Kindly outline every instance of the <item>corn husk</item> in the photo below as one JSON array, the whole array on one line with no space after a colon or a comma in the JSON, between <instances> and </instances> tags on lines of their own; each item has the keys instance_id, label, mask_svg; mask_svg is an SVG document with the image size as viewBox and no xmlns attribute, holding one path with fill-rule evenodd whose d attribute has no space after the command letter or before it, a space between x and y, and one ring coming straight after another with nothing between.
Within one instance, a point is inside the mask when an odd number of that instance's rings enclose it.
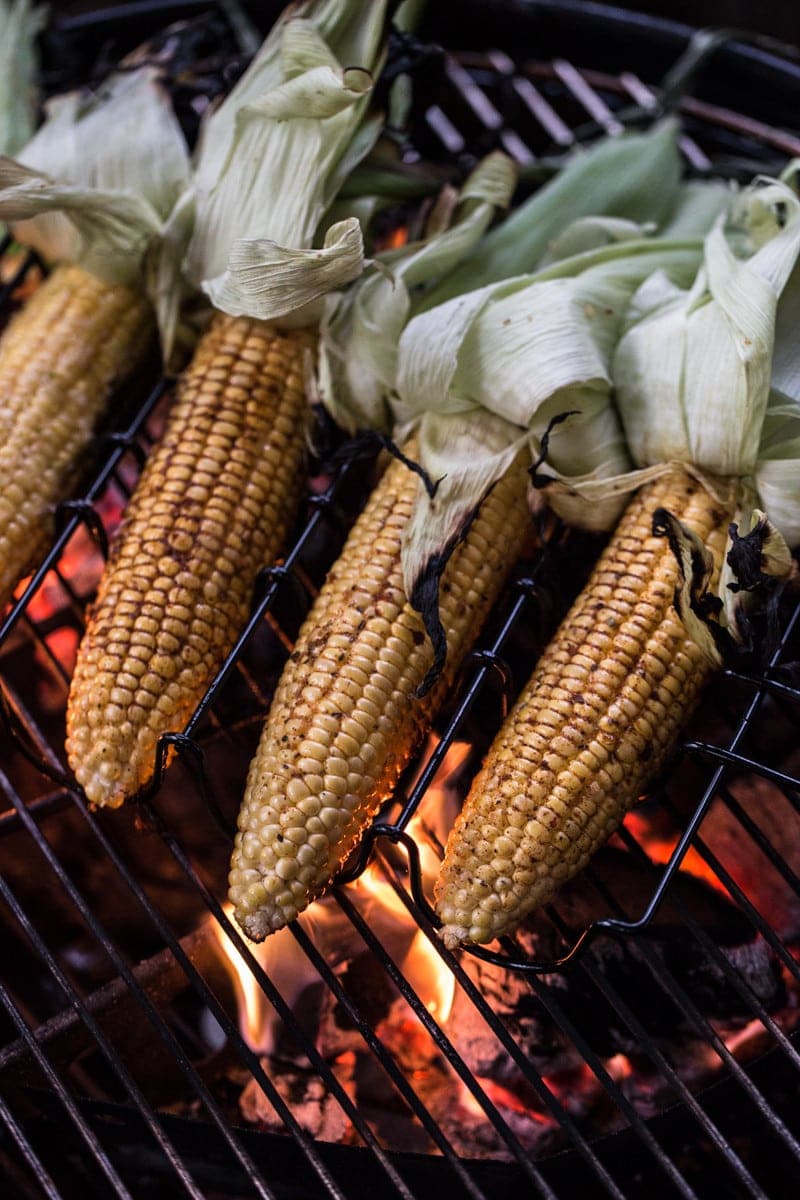
<instances>
[{"instance_id":1,"label":"corn husk","mask_svg":"<svg viewBox=\"0 0 800 1200\"><path fill-rule=\"evenodd\" d=\"M419 463L438 486L433 498L421 488L403 543L404 582L411 595L433 560L440 560L461 534L481 498L527 443L533 462L547 437L547 471L554 472L554 463L585 479L614 477L631 470L624 435L611 403L611 362L630 297L645 278L659 268L676 285L694 277L702 254L702 240L665 241L640 237L634 240L615 242L548 266L539 272L466 293L411 319L400 340L397 385L403 407L419 421ZM586 524L607 528L618 516L623 498L608 495L596 503Z\"/></svg>"},{"instance_id":2,"label":"corn husk","mask_svg":"<svg viewBox=\"0 0 800 1200\"><path fill-rule=\"evenodd\" d=\"M667 537L679 568L680 582L675 594L675 605L687 632L714 666L720 666L747 659L762 663L772 650L778 630L777 616L778 604L783 586L797 572L790 551L782 534L761 509L752 508L744 498L738 520L733 522L717 589L712 592L713 557L696 534L666 510L659 510L654 514L653 533ZM750 490L745 482L741 486L742 497L747 496Z\"/></svg>"},{"instance_id":3,"label":"corn husk","mask_svg":"<svg viewBox=\"0 0 800 1200\"><path fill-rule=\"evenodd\" d=\"M38 250L48 262L74 261L106 281L144 287L152 298L163 331L175 328L179 269L185 246L174 210L191 177L186 143L155 69L148 66L115 74L90 98L76 92L56 99L47 106L47 119L16 159L0 157L0 218L10 221L16 238Z\"/></svg>"},{"instance_id":4,"label":"corn husk","mask_svg":"<svg viewBox=\"0 0 800 1200\"><path fill-rule=\"evenodd\" d=\"M42 6L34 7L31 0L0 0L0 153L12 155L28 142L33 133L38 105L37 73L38 69L35 40L46 19L46 9Z\"/></svg>"},{"instance_id":5,"label":"corn husk","mask_svg":"<svg viewBox=\"0 0 800 1200\"><path fill-rule=\"evenodd\" d=\"M710 572L691 533L664 513L659 518L662 533L669 538L683 577L677 604L688 631L715 664L756 650L752 611L772 612L782 582L792 574L788 546L800 545L800 347L796 333L800 316L800 200L785 180L758 180L733 201L705 239L702 265L692 285L683 288L659 272L647 279L632 298L612 367L619 411L636 470L592 485L563 475L559 487L569 488L577 522L609 498L634 490L641 482L678 461L700 476L712 493L732 488L736 498L734 520L717 592L708 594Z\"/></svg>"},{"instance_id":6,"label":"corn husk","mask_svg":"<svg viewBox=\"0 0 800 1200\"><path fill-rule=\"evenodd\" d=\"M279 19L250 68L204 127L197 160L195 184L196 221L186 260L187 276L205 292L215 307L232 315L310 323L319 319L321 297L361 275L364 265L363 235L357 216L350 216L319 232L344 179L372 148L382 125L379 116L367 116L367 105L375 76L382 65L387 21L385 0L320 0L293 6Z\"/></svg>"},{"instance_id":7,"label":"corn husk","mask_svg":"<svg viewBox=\"0 0 800 1200\"><path fill-rule=\"evenodd\" d=\"M680 184L682 170L675 122L669 119L645 134L629 133L603 139L588 150L578 147L556 176L519 207L508 219L490 233L470 255L428 295L424 305L431 308L457 295L514 276L534 271L548 255L548 247L568 227L584 218L614 217L653 230L669 221L679 203L686 203Z\"/></svg>"},{"instance_id":8,"label":"corn husk","mask_svg":"<svg viewBox=\"0 0 800 1200\"><path fill-rule=\"evenodd\" d=\"M769 514L791 545L800 541L799 490L791 486L782 499L781 492L794 476L791 466L800 447L800 351L795 333L800 315L800 199L782 181L762 181L731 200L727 213L718 218L705 238L702 266L690 286L681 286L659 269L646 279L631 298L611 367L616 400L635 470L596 487L562 471L561 486L572 490L576 511L583 505L587 521L604 495L625 495L675 461L708 478L732 478L748 480L763 502L769 493Z\"/></svg>"},{"instance_id":9,"label":"corn husk","mask_svg":"<svg viewBox=\"0 0 800 1200\"><path fill-rule=\"evenodd\" d=\"M421 296L430 284L448 274L478 242L498 209L508 206L517 179L512 160L496 151L480 163L457 194L447 188L437 205L423 240L378 256L375 263L357 284L328 298L320 329L319 396L340 426L351 433L366 427L388 433L407 420L392 402L396 395L397 349L400 335L412 309L412 296Z\"/></svg>"},{"instance_id":10,"label":"corn husk","mask_svg":"<svg viewBox=\"0 0 800 1200\"><path fill-rule=\"evenodd\" d=\"M773 350L778 303L800 253L800 201L786 185L777 182L748 191L737 201L727 226L719 220L706 239L703 265L691 288L683 292L664 286L661 280L650 280L633 303L627 331L622 339L613 365L620 409L633 457L640 466L672 458L720 475L751 475L755 468L770 394ZM765 223L770 213L786 214L772 227L772 236L766 236Z\"/></svg>"}]
</instances>

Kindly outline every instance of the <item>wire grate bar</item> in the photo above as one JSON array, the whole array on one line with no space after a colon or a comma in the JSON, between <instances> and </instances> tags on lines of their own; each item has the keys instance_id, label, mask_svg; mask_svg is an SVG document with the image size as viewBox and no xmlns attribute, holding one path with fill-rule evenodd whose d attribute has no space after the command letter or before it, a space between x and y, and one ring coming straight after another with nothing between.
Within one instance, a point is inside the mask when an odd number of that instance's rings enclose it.
<instances>
[{"instance_id":1,"label":"wire grate bar","mask_svg":"<svg viewBox=\"0 0 800 1200\"><path fill-rule=\"evenodd\" d=\"M690 931L703 948L709 959L715 963L731 985L748 1005L754 1017L758 1018L787 1056L798 1071L800 1071L800 1054L782 1030L767 1011L755 993L731 962L692 916L679 896L675 895L670 901ZM618 832L629 849L645 862L650 863L649 855L624 826Z\"/></svg>"},{"instance_id":2,"label":"wire grate bar","mask_svg":"<svg viewBox=\"0 0 800 1200\"><path fill-rule=\"evenodd\" d=\"M64 788L29 802L26 806L28 812L38 821L43 819L50 815L59 813L70 804L70 795ZM22 827L22 823L16 810L12 808L0 814L0 837L18 830Z\"/></svg>"},{"instance_id":3,"label":"wire grate bar","mask_svg":"<svg viewBox=\"0 0 800 1200\"><path fill-rule=\"evenodd\" d=\"M572 1041L586 1064L602 1085L606 1093L627 1120L641 1142L648 1150L666 1177L680 1194L688 1200L701 1200L698 1196L632 1104L609 1073L601 1060L555 998L552 989L547 988L537 975L526 975L528 985L545 1010Z\"/></svg>"},{"instance_id":4,"label":"wire grate bar","mask_svg":"<svg viewBox=\"0 0 800 1200\"><path fill-rule=\"evenodd\" d=\"M485 128L494 131L499 131L504 125L503 117L478 84L470 72L458 63L452 56L447 56L446 67L448 78L457 91Z\"/></svg>"},{"instance_id":5,"label":"wire grate bar","mask_svg":"<svg viewBox=\"0 0 800 1200\"><path fill-rule=\"evenodd\" d=\"M172 839L155 810L150 809L150 817L157 830L188 878L202 897L208 910L216 919L240 954L247 960L261 988L295 1040L327 1083L369 1147L380 1161L401 1196L406 1196L405 1185L336 1077L313 1044L307 1041L293 1013L255 958L237 928L227 917L218 901L208 890L176 842ZM207 1005L228 1037L233 1042L293 1134L307 1138L264 1070L258 1058L243 1039L238 1029L187 955L160 912L143 890L114 845L91 816L84 802L80 799L76 804L106 853L180 965L194 991Z\"/></svg>"},{"instance_id":6,"label":"wire grate bar","mask_svg":"<svg viewBox=\"0 0 800 1200\"><path fill-rule=\"evenodd\" d=\"M485 1193L475 1182L456 1154L452 1145L428 1109L421 1101L393 1057L387 1050L368 1022L363 1019L357 1007L299 923L294 923L291 928L293 936L311 961L357 1028L359 1032L425 1130L440 1150L468 1194L475 1200L488 1200Z\"/></svg>"},{"instance_id":7,"label":"wire grate bar","mask_svg":"<svg viewBox=\"0 0 800 1200\"><path fill-rule=\"evenodd\" d=\"M649 1058L662 1076L696 1119L700 1127L714 1144L733 1176L746 1187L750 1196L760 1200L770 1200L752 1177L742 1160L681 1079L647 1033L628 1005L613 986L597 971L587 954L575 967L582 971L595 987L608 1001L628 1027L645 1055Z\"/></svg>"},{"instance_id":8,"label":"wire grate bar","mask_svg":"<svg viewBox=\"0 0 800 1200\"><path fill-rule=\"evenodd\" d=\"M44 1054L4 985L0 981L0 1000L28 1049L77 1130L83 1141L93 1156L103 1174L118 1196L125 1200L133 1199L105 1153L94 1133L86 1123L78 1107ZM14 898L10 895L4 880L0 877L0 894L13 911Z\"/></svg>"},{"instance_id":9,"label":"wire grate bar","mask_svg":"<svg viewBox=\"0 0 800 1200\"><path fill-rule=\"evenodd\" d=\"M601 931L617 934L639 933L648 927L659 908L670 884L678 872L689 849L699 845L698 831L731 763L726 761L717 767L670 857L655 892L642 915L634 920L626 921L615 918L606 918L594 922L586 928L564 956L554 963L545 964L521 961L514 962L518 969L534 973L561 968L587 948ZM767 693L766 689L759 686L757 692L751 699L726 751L733 763L750 767L761 774L761 765L737 754L736 749L748 733ZM800 603L798 603L785 627L778 646L770 659L769 670L777 667L800 620ZM759 929L777 951L792 973L800 981L800 969L760 916ZM691 743L682 744L675 761L683 754L690 754L693 749L706 750L707 743ZM502 961L498 956L486 951L473 949L471 953L476 953L490 961ZM729 882L713 866L726 888ZM674 805L666 804L674 813ZM790 787L793 781L787 776Z\"/></svg>"},{"instance_id":10,"label":"wire grate bar","mask_svg":"<svg viewBox=\"0 0 800 1200\"><path fill-rule=\"evenodd\" d=\"M2 1096L0 1094L0 1118L6 1126L18 1149L42 1190L52 1200L60 1200L59 1193L50 1175L45 1169Z\"/></svg>"},{"instance_id":11,"label":"wire grate bar","mask_svg":"<svg viewBox=\"0 0 800 1200\"><path fill-rule=\"evenodd\" d=\"M55 654L48 641L40 632L26 612L22 618L24 625L30 633L32 639L40 648L51 664L54 671L61 679L64 685L68 688L70 679L67 670Z\"/></svg>"},{"instance_id":12,"label":"wire grate bar","mask_svg":"<svg viewBox=\"0 0 800 1200\"><path fill-rule=\"evenodd\" d=\"M527 75L516 75L513 82L514 90L533 116L552 139L555 144L564 148L574 146L575 137L572 131L546 99L542 95Z\"/></svg>"},{"instance_id":13,"label":"wire grate bar","mask_svg":"<svg viewBox=\"0 0 800 1200\"><path fill-rule=\"evenodd\" d=\"M120 1200L134 1200L113 1166L96 1136L85 1120L78 1107L42 1051L29 1027L22 1017L4 985L0 981L0 999L22 1039L56 1095L87 1148L93 1156L103 1175ZM8 901L4 881L0 878L0 894Z\"/></svg>"},{"instance_id":14,"label":"wire grate bar","mask_svg":"<svg viewBox=\"0 0 800 1200\"><path fill-rule=\"evenodd\" d=\"M203 898L207 906L237 950L246 961L256 981L283 1022L295 1038L343 1107L349 1112L349 1099L336 1078L313 1044L305 1039L293 1013L273 984L235 924L228 918L219 902L208 890L179 846L159 822L161 835L186 874ZM366 1023L360 1017L356 1017L357 1026L367 1042L379 1058L387 1072L399 1086L401 1093L408 1092L407 1099L418 1118L434 1139L439 1139L440 1148L469 1190L473 1185L449 1143L443 1136L425 1107L413 1091L391 1057ZM369 1133L361 1135L383 1162L385 1155ZM338 982L325 964L326 977L333 980L338 988ZM386 1166L394 1181L395 1170L386 1159ZM474 1192L475 1200L485 1200L481 1192ZM347 1005L352 1004L345 992L342 1002ZM361 1133L362 1119L357 1115L357 1127ZM199 980L201 987L205 989L204 981ZM185 969L192 970L190 963Z\"/></svg>"},{"instance_id":15,"label":"wire grate bar","mask_svg":"<svg viewBox=\"0 0 800 1200\"><path fill-rule=\"evenodd\" d=\"M223 666L211 684L203 700L194 713L184 730L184 735L191 736L203 716L210 707L233 669L243 648L247 644L266 613L274 603L283 580L291 577L295 565L325 518L326 510L333 502L358 461L357 455L353 455L342 464L329 488L313 507L312 514L279 568L271 568L271 578L263 596L252 612L249 620Z\"/></svg>"},{"instance_id":16,"label":"wire grate bar","mask_svg":"<svg viewBox=\"0 0 800 1200\"><path fill-rule=\"evenodd\" d=\"M457 957L445 948L426 913L403 888L392 865L381 855L381 864L397 895L442 960L448 967L481 1016L533 1088L551 1115L569 1135L574 1145L603 1186L607 1194L618 1200L626 1200L570 1115L521 1050L503 1023L498 1018L477 987L464 970Z\"/></svg>"},{"instance_id":17,"label":"wire grate bar","mask_svg":"<svg viewBox=\"0 0 800 1200\"><path fill-rule=\"evenodd\" d=\"M524 1149L495 1106L490 1100L451 1042L438 1025L384 947L342 889L337 889L334 897L368 947L381 962L388 975L453 1069L517 1159L531 1183L537 1188L538 1194L548 1200L557 1200L549 1186L529 1158Z\"/></svg>"},{"instance_id":18,"label":"wire grate bar","mask_svg":"<svg viewBox=\"0 0 800 1200\"><path fill-rule=\"evenodd\" d=\"M798 782L793 776L758 762L732 750L719 747L703 742L687 742L684 747L685 752L719 761L728 766L734 766L746 771L749 771L781 786L789 788L798 788Z\"/></svg>"},{"instance_id":19,"label":"wire grate bar","mask_svg":"<svg viewBox=\"0 0 800 1200\"><path fill-rule=\"evenodd\" d=\"M24 805L11 795L25 826L85 921L155 1029L172 1053L175 1060L187 1076L212 1119L245 1169L255 1174L252 1162L231 1131L221 1112L172 1033L116 948L63 868L42 833L24 810ZM7 886L2 883L3 893L36 950L67 995L71 997L71 1005L84 1023L112 1068L118 1075L168 1159L175 1169L188 1194L194 1197L201 1197L177 1153L171 1145L149 1105L101 1030L79 998ZM257 1189L264 1200L273 1200L272 1192L256 1180Z\"/></svg>"},{"instance_id":20,"label":"wire grate bar","mask_svg":"<svg viewBox=\"0 0 800 1200\"><path fill-rule=\"evenodd\" d=\"M138 409L134 417L122 436L120 441L116 443L96 474L83 499L91 505L97 500L112 477L129 445L133 443L138 433L158 403L172 385L172 379L164 378L156 385ZM16 600L0 625L0 647L3 644L38 591L45 577L62 555L68 543L83 519L79 510L72 515L59 532L46 556L31 578L21 596Z\"/></svg>"},{"instance_id":21,"label":"wire grate bar","mask_svg":"<svg viewBox=\"0 0 800 1200\"><path fill-rule=\"evenodd\" d=\"M769 944L790 974L800 983L800 966L763 916L755 907L719 860L710 850L701 837L697 835L692 846L717 876L732 898L749 919L753 926Z\"/></svg>"},{"instance_id":22,"label":"wire grate bar","mask_svg":"<svg viewBox=\"0 0 800 1200\"><path fill-rule=\"evenodd\" d=\"M800 878L791 868L784 858L773 846L769 839L751 817L744 810L726 786L720 786L719 794L728 809L746 832L751 840L765 856L773 867L798 896L800 896Z\"/></svg>"},{"instance_id":23,"label":"wire grate bar","mask_svg":"<svg viewBox=\"0 0 800 1200\"><path fill-rule=\"evenodd\" d=\"M618 135L624 131L624 126L614 115L598 93L587 82L578 70L569 62L563 59L556 59L553 63L553 69L557 76L589 114L603 129L609 135Z\"/></svg>"},{"instance_id":24,"label":"wire grate bar","mask_svg":"<svg viewBox=\"0 0 800 1200\"><path fill-rule=\"evenodd\" d=\"M447 753L493 670L499 670L503 689L504 717L511 685L510 675L502 663L501 655L512 633L530 606L538 597L537 579L546 569L546 558L543 554L538 560L530 578L519 581L517 588L518 593L502 627L489 648L472 652L471 660L481 663L464 691L462 699L443 733L439 743L426 764L394 823L400 830L405 828L428 790Z\"/></svg>"},{"instance_id":25,"label":"wire grate bar","mask_svg":"<svg viewBox=\"0 0 800 1200\"><path fill-rule=\"evenodd\" d=\"M671 977L670 973L644 939L640 937L635 940L636 952L648 968L655 981L676 1004L700 1037L711 1047L767 1123L778 1135L792 1156L800 1162L800 1146L793 1135L756 1086L705 1017L701 1013L679 982ZM606 901L618 913L623 913L620 904L598 880L594 883ZM640 1023L641 1036L647 1036Z\"/></svg>"}]
</instances>

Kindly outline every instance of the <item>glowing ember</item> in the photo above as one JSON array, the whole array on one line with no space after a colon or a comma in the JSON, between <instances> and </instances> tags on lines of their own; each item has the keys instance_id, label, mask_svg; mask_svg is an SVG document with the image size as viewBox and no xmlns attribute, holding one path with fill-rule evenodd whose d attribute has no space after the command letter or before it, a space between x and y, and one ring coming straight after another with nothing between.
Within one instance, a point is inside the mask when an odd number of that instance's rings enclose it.
<instances>
[{"instance_id":1,"label":"glowing ember","mask_svg":"<svg viewBox=\"0 0 800 1200\"><path fill-rule=\"evenodd\" d=\"M655 833L647 817L634 810L626 815L624 825L647 853L653 863L665 866L670 860L679 840L677 832L673 837L665 838ZM690 847L682 861L680 869L706 882L728 897L728 892L716 874L695 849Z\"/></svg>"}]
</instances>

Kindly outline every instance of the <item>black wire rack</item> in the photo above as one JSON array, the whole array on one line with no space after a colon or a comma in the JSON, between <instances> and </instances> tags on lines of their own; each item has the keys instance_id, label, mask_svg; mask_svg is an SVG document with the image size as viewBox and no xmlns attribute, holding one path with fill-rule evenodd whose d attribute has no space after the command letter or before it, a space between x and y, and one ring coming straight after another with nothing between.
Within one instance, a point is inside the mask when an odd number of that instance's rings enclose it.
<instances>
[{"instance_id":1,"label":"black wire rack","mask_svg":"<svg viewBox=\"0 0 800 1200\"><path fill-rule=\"evenodd\" d=\"M401 999L448 1080L457 1122L445 1120L375 1016L370 989L359 989L301 920L285 935L387 1085L389 1109L405 1114L427 1152L399 1148L338 1074L286 993L283 977L244 941L222 907L225 868L244 776L275 681L304 614L364 495L363 461L345 458L334 477L317 478L286 556L262 571L248 625L186 729L162 740L154 787L121 813L94 813L68 778L63 755L64 712L73 654L113 531L163 419L172 383L165 380L132 400L98 442L94 477L59 510L53 545L0 623L3 749L0 764L0 893L6 965L0 987L0 1169L19 1196L358 1197L380 1187L409 1200L447 1186L455 1197L569 1196L579 1185L606 1196L788 1197L800 1163L796 1013L800 993L800 840L800 770L796 750L800 697L791 669L800 649L800 604L787 604L780 646L759 678L727 673L717 678L670 766L601 860L520 939L455 957L442 947L430 906L417 818L458 742L466 754L457 793L580 582L597 545L543 521L536 551L522 563L464 670L435 734L325 903L386 988ZM576 67L568 58L528 59L524 12L497 50L449 55L417 140L420 152L465 166L487 149L501 144L534 176L543 160L581 139L653 118L661 93L631 71ZM360 902L358 888L369 865L453 983L460 1011L478 1019L527 1098L523 1114L475 1068L455 1024L438 1018ZM206 932L214 922L225 931L288 1042L349 1128L347 1146L316 1136L273 1068L245 1039ZM799 135L696 97L682 102L683 152L692 171L756 162L769 170L800 149ZM236 1079L253 1078L276 1114L274 1128L245 1127L230 1092L208 1065L222 1044ZM31 255L10 267L0 300L6 314L35 260ZM490 985L499 976L517 981L518 1015L500 1013ZM773 89L800 88L797 68L778 59L768 65ZM484 1158L459 1134L458 1122L483 1128ZM690 1043L704 1068L688 1073L678 1048ZM546 1124L549 1137L533 1152L527 1127ZM592 1091L591 1112L576 1103L582 1089Z\"/></svg>"}]
</instances>

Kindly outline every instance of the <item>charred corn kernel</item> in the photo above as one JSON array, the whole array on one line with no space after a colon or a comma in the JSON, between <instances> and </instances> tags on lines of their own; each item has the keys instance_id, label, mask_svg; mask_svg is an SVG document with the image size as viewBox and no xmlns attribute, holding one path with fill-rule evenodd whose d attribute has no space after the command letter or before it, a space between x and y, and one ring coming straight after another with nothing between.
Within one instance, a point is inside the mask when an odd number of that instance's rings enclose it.
<instances>
[{"instance_id":1,"label":"charred corn kernel","mask_svg":"<svg viewBox=\"0 0 800 1200\"><path fill-rule=\"evenodd\" d=\"M0 337L0 605L5 604L19 579L33 566L52 535L55 506L78 481L83 465L81 457L101 421L114 386L132 373L144 355L155 330L148 302L129 287L106 284L75 265L55 268Z\"/></svg>"},{"instance_id":2,"label":"charred corn kernel","mask_svg":"<svg viewBox=\"0 0 800 1200\"><path fill-rule=\"evenodd\" d=\"M526 477L523 462L516 463L486 498L465 540L456 550L443 576L440 613L449 643L446 670L424 700L414 697L432 662L432 653L421 619L405 600L400 559L401 538L417 491L418 478L399 462L393 462L378 485L319 595L281 678L248 779L230 877L230 895L237 919L248 936L257 941L289 922L322 892L392 788L444 696L521 548L529 523L525 499Z\"/></svg>"},{"instance_id":3,"label":"charred corn kernel","mask_svg":"<svg viewBox=\"0 0 800 1200\"><path fill-rule=\"evenodd\" d=\"M277 333L256 320L216 316L183 377L165 434L148 461L113 549L79 652L67 710L67 751L71 767L92 803L115 806L147 784L154 771L158 738L166 732L182 730L246 622L256 573L277 554L302 495L305 417L304 358L313 343L308 332Z\"/></svg>"},{"instance_id":4,"label":"charred corn kernel","mask_svg":"<svg viewBox=\"0 0 800 1200\"><path fill-rule=\"evenodd\" d=\"M730 514L687 474L678 469L645 488L634 497L584 591L569 612L493 744L450 835L435 894L445 942L451 949L462 942L484 943L512 930L525 915L550 900L561 885L581 870L615 828L653 774L661 768L697 699L710 669L697 646L687 637L672 604L678 574L675 560L665 541L651 536L653 510L662 505L698 532L720 563Z\"/></svg>"}]
</instances>

